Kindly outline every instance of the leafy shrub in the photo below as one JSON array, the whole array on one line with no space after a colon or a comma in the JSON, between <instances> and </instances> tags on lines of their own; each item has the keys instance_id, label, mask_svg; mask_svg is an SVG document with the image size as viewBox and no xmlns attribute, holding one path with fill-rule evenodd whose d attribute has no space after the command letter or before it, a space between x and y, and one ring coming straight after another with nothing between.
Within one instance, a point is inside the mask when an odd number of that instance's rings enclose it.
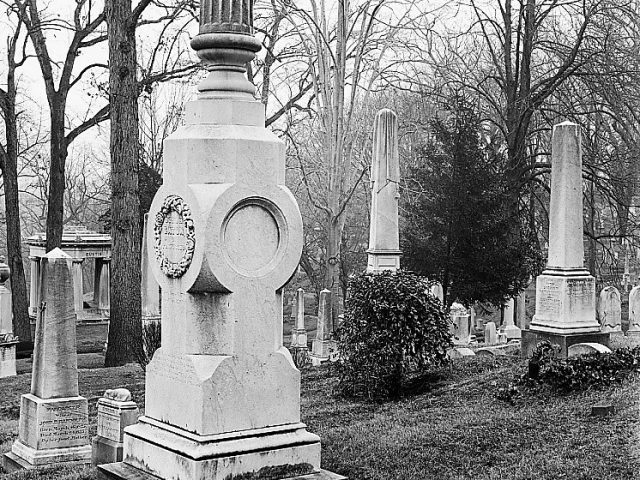
<instances>
[{"instance_id":1,"label":"leafy shrub","mask_svg":"<svg viewBox=\"0 0 640 480\"><path fill-rule=\"evenodd\" d=\"M338 389L343 395L356 397L383 398L401 395L404 380L410 375L447 363L446 352L452 345L447 315L440 301L429 293L429 282L409 272L399 271L369 275L365 274L352 278L349 283L349 294L345 307L345 316L342 324L336 331L340 360Z\"/></svg>"},{"instance_id":2,"label":"leafy shrub","mask_svg":"<svg viewBox=\"0 0 640 480\"><path fill-rule=\"evenodd\" d=\"M549 342L541 342L537 347L529 363L528 373L522 376L521 383L529 387L535 387L541 385L547 385L556 391L563 393L586 390L590 388L600 389L621 381L628 376L631 372L640 370L640 345L631 349L626 347L615 350L611 353L594 353L566 359L558 359L554 352L553 347Z\"/></svg>"}]
</instances>

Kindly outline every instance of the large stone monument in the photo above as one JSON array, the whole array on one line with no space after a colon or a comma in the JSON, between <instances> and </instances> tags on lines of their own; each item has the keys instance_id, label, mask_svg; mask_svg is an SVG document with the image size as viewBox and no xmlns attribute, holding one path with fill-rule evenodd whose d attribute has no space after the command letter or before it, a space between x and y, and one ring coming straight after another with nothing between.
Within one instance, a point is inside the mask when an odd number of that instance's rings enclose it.
<instances>
[{"instance_id":1,"label":"large stone monument","mask_svg":"<svg viewBox=\"0 0 640 480\"><path fill-rule=\"evenodd\" d=\"M147 367L145 413L138 423L125 429L123 461L98 467L106 478L205 480L268 478L340 479L344 478L320 469L320 441L300 420L300 375L282 341L282 287L295 272L302 252L302 222L296 201L285 185L285 151L283 142L264 127L264 105L254 99L254 86L245 78L246 65L261 47L253 35L252 0L201 1L200 32L191 42L210 74L199 86L199 99L186 105L185 124L165 140L163 183L150 208L154 234L148 236L149 248L155 252L153 272L161 287L162 344Z\"/></svg>"},{"instance_id":2,"label":"large stone monument","mask_svg":"<svg viewBox=\"0 0 640 480\"><path fill-rule=\"evenodd\" d=\"M566 358L568 346L577 343L600 343L608 346L610 334L600 333L600 326L596 318L596 303L595 280L584 267L581 133L577 124L566 122L554 126L552 142L551 199L549 214L549 247L547 268L537 277L536 290L536 311L529 330L523 331L522 355L530 356L538 342L547 340L560 347L560 355Z\"/></svg>"},{"instance_id":3,"label":"large stone monument","mask_svg":"<svg viewBox=\"0 0 640 480\"><path fill-rule=\"evenodd\" d=\"M371 174L372 190L371 213L367 273L375 273L386 270L396 271L400 266L400 258L398 220L399 179L398 133L397 118L394 112L388 109L382 109L377 114L374 122L372 170Z\"/></svg>"},{"instance_id":4,"label":"large stone monument","mask_svg":"<svg viewBox=\"0 0 640 480\"><path fill-rule=\"evenodd\" d=\"M510 298L504 306L503 312L504 314L504 323L503 332L506 336L507 340L515 340L521 338L521 329L515 325L515 302L513 298Z\"/></svg>"},{"instance_id":5,"label":"large stone monument","mask_svg":"<svg viewBox=\"0 0 640 480\"><path fill-rule=\"evenodd\" d=\"M91 448L88 437L88 404L86 398L79 396L76 345L76 319L71 269L72 258L57 247L41 259L41 304L38 311L34 352L31 393L22 395L21 402L18 439L14 443L11 451L4 456L5 469L10 471L22 468L32 468L56 464L91 463Z\"/></svg>"}]
</instances>

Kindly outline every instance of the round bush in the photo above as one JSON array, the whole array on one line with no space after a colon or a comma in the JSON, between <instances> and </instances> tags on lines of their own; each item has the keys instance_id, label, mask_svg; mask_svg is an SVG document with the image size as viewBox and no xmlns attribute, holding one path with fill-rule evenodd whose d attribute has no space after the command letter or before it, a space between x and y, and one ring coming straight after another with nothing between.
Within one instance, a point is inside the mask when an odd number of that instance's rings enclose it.
<instances>
[{"instance_id":1,"label":"round bush","mask_svg":"<svg viewBox=\"0 0 640 480\"><path fill-rule=\"evenodd\" d=\"M396 396L401 393L403 383L409 375L422 372L432 367L440 366L447 362L446 352L452 345L447 315L441 302L429 293L429 282L425 279L404 271L397 271L370 275L366 274L352 278L349 283L349 294L345 307L345 319L336 332L341 361L339 389L345 396L380 398Z\"/></svg>"}]
</instances>

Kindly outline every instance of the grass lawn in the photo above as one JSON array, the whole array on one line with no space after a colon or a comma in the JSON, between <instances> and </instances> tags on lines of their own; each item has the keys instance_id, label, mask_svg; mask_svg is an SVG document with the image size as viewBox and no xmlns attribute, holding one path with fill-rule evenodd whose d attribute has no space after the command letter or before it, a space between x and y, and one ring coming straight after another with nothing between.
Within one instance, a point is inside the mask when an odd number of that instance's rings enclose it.
<instances>
[{"instance_id":1,"label":"grass lawn","mask_svg":"<svg viewBox=\"0 0 640 480\"><path fill-rule=\"evenodd\" d=\"M322 436L322 467L346 476L351 480L501 479L640 479L640 428L639 401L640 377L634 377L623 384L610 389L562 397L542 395L521 398L513 405L497 400L494 396L496 389L523 371L525 363L517 358L463 360L441 371L427 391L401 400L383 403L349 401L331 395L337 381L331 368L324 367L303 372L302 389L302 418L311 431ZM139 367L97 368L101 360L100 354L80 355L80 393L89 399L91 435L95 435L96 401L105 389L122 386L130 389L139 405L143 405L144 376ZM0 380L0 437L2 452L8 451L16 435L19 411L19 396L29 390L30 381L29 366L22 363L19 376ZM43 470L39 475L31 473L0 475L0 479L54 478L71 480L96 478L94 469ZM591 405L606 400L615 406L617 412L609 418L590 417Z\"/></svg>"}]
</instances>

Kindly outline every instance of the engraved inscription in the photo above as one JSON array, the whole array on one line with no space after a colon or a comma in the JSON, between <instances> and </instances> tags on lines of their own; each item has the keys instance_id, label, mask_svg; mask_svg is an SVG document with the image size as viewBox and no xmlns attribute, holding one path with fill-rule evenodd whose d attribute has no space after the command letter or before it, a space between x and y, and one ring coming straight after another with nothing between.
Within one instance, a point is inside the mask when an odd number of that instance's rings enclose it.
<instances>
[{"instance_id":1,"label":"engraved inscription","mask_svg":"<svg viewBox=\"0 0 640 480\"><path fill-rule=\"evenodd\" d=\"M156 258L164 274L171 278L178 278L185 274L191 264L195 248L195 228L190 208L181 197L174 195L166 197L159 211L155 216L154 231L155 250Z\"/></svg>"},{"instance_id":2,"label":"engraved inscription","mask_svg":"<svg viewBox=\"0 0 640 480\"><path fill-rule=\"evenodd\" d=\"M101 436L108 439L118 442L122 442L121 427L121 423L119 415L118 416L114 416L106 414L100 414L99 412L97 420L97 435Z\"/></svg>"},{"instance_id":3,"label":"engraved inscription","mask_svg":"<svg viewBox=\"0 0 640 480\"><path fill-rule=\"evenodd\" d=\"M87 415L83 408L83 404L69 404L62 406L57 406L51 405L45 406L38 424L38 430L40 438L40 448L56 448L62 446L78 445L86 443L88 436Z\"/></svg>"},{"instance_id":4,"label":"engraved inscription","mask_svg":"<svg viewBox=\"0 0 640 480\"><path fill-rule=\"evenodd\" d=\"M164 378L176 381L187 385L192 384L191 378L193 378L193 365L184 358L180 356L166 355L157 355L149 366L155 372L159 373Z\"/></svg>"},{"instance_id":5,"label":"engraved inscription","mask_svg":"<svg viewBox=\"0 0 640 480\"><path fill-rule=\"evenodd\" d=\"M560 315L562 306L561 292L560 285L552 280L550 281L545 279L541 283L539 291L537 293L539 299L538 299L541 310L550 315Z\"/></svg>"}]
</instances>

